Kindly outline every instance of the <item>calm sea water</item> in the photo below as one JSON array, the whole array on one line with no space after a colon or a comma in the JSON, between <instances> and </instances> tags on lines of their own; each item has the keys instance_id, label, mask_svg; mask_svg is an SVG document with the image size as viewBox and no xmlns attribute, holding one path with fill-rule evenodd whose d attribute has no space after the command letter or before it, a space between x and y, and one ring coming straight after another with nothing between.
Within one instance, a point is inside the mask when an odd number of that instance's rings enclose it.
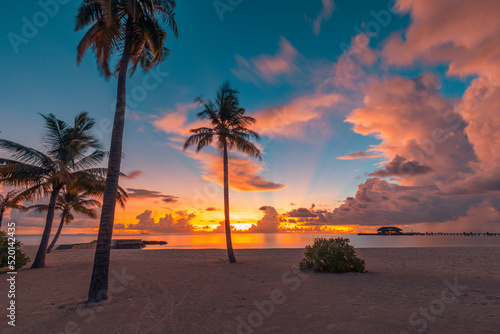
<instances>
[{"instance_id":1,"label":"calm sea water","mask_svg":"<svg viewBox=\"0 0 500 334\"><path fill-rule=\"evenodd\" d=\"M486 236L371 236L367 235L361 236L354 234L303 234L281 233L233 233L233 248L303 248L307 245L312 244L315 238L322 237L345 237L350 239L352 245L358 248L394 248L417 247L500 247L500 237ZM113 239L120 239L166 240L169 244L164 246L149 246L144 249L222 249L226 247L224 234L146 234L126 235L114 234ZM90 242L97 239L97 235L61 235L58 244L69 244ZM17 239L26 245L38 245L42 236L35 235L18 235Z\"/></svg>"}]
</instances>

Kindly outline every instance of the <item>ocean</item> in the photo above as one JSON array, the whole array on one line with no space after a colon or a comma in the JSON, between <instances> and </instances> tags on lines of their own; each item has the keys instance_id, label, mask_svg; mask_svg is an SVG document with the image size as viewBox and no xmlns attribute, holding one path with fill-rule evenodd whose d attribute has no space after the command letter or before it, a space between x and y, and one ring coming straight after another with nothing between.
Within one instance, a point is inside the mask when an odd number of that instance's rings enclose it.
<instances>
[{"instance_id":1,"label":"ocean","mask_svg":"<svg viewBox=\"0 0 500 334\"><path fill-rule=\"evenodd\" d=\"M313 243L314 239L319 237L328 238L340 237L349 238L352 244L357 248L396 248L419 247L500 247L500 236L431 236L427 235L401 236L388 236L345 234L279 233L232 233L233 247L237 249L296 248L302 248ZM205 234L114 234L112 239L128 239L161 240L167 241L168 245L160 246L147 246L144 250L157 249L222 249L226 248L225 233L209 233ZM97 239L97 234L69 234L60 236L58 244L70 244L90 242ZM41 239L41 235L17 235L17 239L26 245L38 245Z\"/></svg>"}]
</instances>

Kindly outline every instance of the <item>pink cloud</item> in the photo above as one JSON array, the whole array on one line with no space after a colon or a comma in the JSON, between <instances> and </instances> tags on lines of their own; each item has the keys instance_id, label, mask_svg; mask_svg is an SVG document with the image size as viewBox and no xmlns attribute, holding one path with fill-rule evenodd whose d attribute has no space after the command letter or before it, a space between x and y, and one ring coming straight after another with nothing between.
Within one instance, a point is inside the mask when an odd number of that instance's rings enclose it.
<instances>
[{"instance_id":1,"label":"pink cloud","mask_svg":"<svg viewBox=\"0 0 500 334\"><path fill-rule=\"evenodd\" d=\"M440 187L457 182L470 172L476 158L473 148L464 131L466 124L451 104L439 94L439 83L434 76L427 74L415 79L395 77L388 79L372 79L365 90L364 107L355 109L347 118L346 122L352 123L354 132L368 136L375 136L381 143L370 148L390 159L368 176L375 176L359 186L356 195L347 199L340 207L334 210L332 220L339 224L373 225L402 223L415 224L426 222L443 222L456 219L466 214L468 208L480 201L476 195L459 197L444 195ZM392 183L381 178L391 178Z\"/></svg>"},{"instance_id":2,"label":"pink cloud","mask_svg":"<svg viewBox=\"0 0 500 334\"><path fill-rule=\"evenodd\" d=\"M320 134L325 135L331 131L331 127L321 119L328 113L332 113L333 109L341 100L341 95L334 93L329 94L319 92L314 94L302 96L294 99L285 105L274 108L267 108L257 112L253 115L257 120L255 126L255 130L262 135L273 138L276 137L281 137L305 140L308 136L308 132L314 132L317 137Z\"/></svg>"},{"instance_id":3,"label":"pink cloud","mask_svg":"<svg viewBox=\"0 0 500 334\"><path fill-rule=\"evenodd\" d=\"M422 231L428 231L430 230L455 233L471 232L476 233L497 232L500 228L500 205L493 203L493 201L487 199L483 201L473 205L469 208L465 214L455 219L451 219L436 226L436 224L418 224L416 227Z\"/></svg>"},{"instance_id":4,"label":"pink cloud","mask_svg":"<svg viewBox=\"0 0 500 334\"><path fill-rule=\"evenodd\" d=\"M244 81L249 81L257 83L261 80L272 83L276 83L279 75L292 73L298 69L295 62L299 54L298 52L288 40L283 37L281 37L279 44L279 50L274 56L268 55L261 55L255 58L248 60L238 55L236 57L238 67L232 70L233 74L240 79Z\"/></svg>"},{"instance_id":5,"label":"pink cloud","mask_svg":"<svg viewBox=\"0 0 500 334\"><path fill-rule=\"evenodd\" d=\"M338 157L336 158L339 160L353 160L360 159L377 158L381 156L379 154L375 154L369 153L363 151L360 151L346 155Z\"/></svg>"},{"instance_id":6,"label":"pink cloud","mask_svg":"<svg viewBox=\"0 0 500 334\"><path fill-rule=\"evenodd\" d=\"M500 21L497 14L500 10L500 2L493 0L468 1L446 0L442 1L420 0L400 0L397 4L399 10L410 14L412 21L403 38L397 34L392 36L383 49L383 55L390 64L410 65L416 61L422 61L426 63L448 63L448 75L465 76L476 76L462 97L454 106L454 112L460 115L465 124L464 131L477 159L468 162L470 170L459 179L453 182L441 182L439 185L442 191L449 193L477 192L500 190L499 186L491 186L498 184L500 169L500 115L499 111L500 105L500 44Z\"/></svg>"},{"instance_id":7,"label":"pink cloud","mask_svg":"<svg viewBox=\"0 0 500 334\"><path fill-rule=\"evenodd\" d=\"M500 10L500 3L496 0L479 0L474 2L465 0L444 0L440 1L426 0L399 0L395 6L401 13L409 13L412 21L403 38L398 33L390 37L383 50L383 55L390 64L409 65L420 58L426 61L437 61L450 63L450 74L466 75L473 73L485 75L492 72L498 74L500 69L498 61L500 54L500 47L497 42L500 35L500 22L497 17Z\"/></svg>"},{"instance_id":8,"label":"pink cloud","mask_svg":"<svg viewBox=\"0 0 500 334\"><path fill-rule=\"evenodd\" d=\"M425 179L429 178L448 182L459 173L467 172L470 166L463 162L475 160L472 147L463 131L465 124L460 116L454 111L453 106L438 93L439 83L434 76L427 74L415 79L397 77L382 80L372 79L365 93L364 107L355 109L347 118L346 122L352 123L354 132L367 136L374 136L380 140L380 144L373 146L372 150L379 152L392 161L397 156L419 165L425 165L438 172L425 175ZM415 182L410 178L404 182Z\"/></svg>"},{"instance_id":9,"label":"pink cloud","mask_svg":"<svg viewBox=\"0 0 500 334\"><path fill-rule=\"evenodd\" d=\"M313 30L317 36L318 35L320 34L321 28L322 23L330 19L332 15L335 8L335 4L334 4L333 0L321 0L322 4L322 8L321 10L316 17L314 21L310 22L312 23Z\"/></svg>"},{"instance_id":10,"label":"pink cloud","mask_svg":"<svg viewBox=\"0 0 500 334\"><path fill-rule=\"evenodd\" d=\"M269 191L283 189L286 185L270 181L259 174L265 172L264 164L254 159L248 159L238 154L233 154L230 159L229 175L231 188L242 191ZM157 119L151 122L154 127L170 135L169 140L169 146L179 150L183 150L183 144L189 134L190 129L207 126L207 121L197 119L191 122L188 119L188 113L199 106L194 103L192 104L178 104L176 109L165 112ZM219 152L213 148L207 147L205 151L196 153L190 150L186 151L189 156L200 163L203 171L203 179L223 185L223 173L222 158Z\"/></svg>"},{"instance_id":11,"label":"pink cloud","mask_svg":"<svg viewBox=\"0 0 500 334\"><path fill-rule=\"evenodd\" d=\"M188 134L190 129L196 127L200 127L195 124L202 122L198 121L193 123L188 123L188 113L198 107L198 103L184 104L178 103L175 110L168 110L164 112L156 119L151 122L156 129L161 130L168 134L173 134L177 135L184 136Z\"/></svg>"}]
</instances>

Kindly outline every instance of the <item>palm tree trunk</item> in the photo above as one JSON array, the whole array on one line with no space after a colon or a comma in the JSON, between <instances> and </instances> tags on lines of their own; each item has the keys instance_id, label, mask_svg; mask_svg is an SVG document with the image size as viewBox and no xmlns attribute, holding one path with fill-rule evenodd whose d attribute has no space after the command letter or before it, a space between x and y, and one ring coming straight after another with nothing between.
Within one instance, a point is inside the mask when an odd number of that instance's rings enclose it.
<instances>
[{"instance_id":1,"label":"palm tree trunk","mask_svg":"<svg viewBox=\"0 0 500 334\"><path fill-rule=\"evenodd\" d=\"M45 266L45 260L46 254L51 232L55 209L57 198L61 188L59 185L52 190L48 207L46 222L41 242L38 249L36 256L31 269L44 268Z\"/></svg>"},{"instance_id":2,"label":"palm tree trunk","mask_svg":"<svg viewBox=\"0 0 500 334\"><path fill-rule=\"evenodd\" d=\"M66 212L65 210L62 214L62 216L61 221L55 236L54 237L47 251L47 253L51 253L51 252L55 246L58 239L62 230L66 216Z\"/></svg>"},{"instance_id":3,"label":"palm tree trunk","mask_svg":"<svg viewBox=\"0 0 500 334\"><path fill-rule=\"evenodd\" d=\"M230 263L235 263L237 262L234 254L231 237L231 229L229 211L229 185L228 187L229 182L228 177L228 157L227 144L224 144L223 162L224 168L224 206L225 224L226 240L228 256Z\"/></svg>"},{"instance_id":4,"label":"palm tree trunk","mask_svg":"<svg viewBox=\"0 0 500 334\"><path fill-rule=\"evenodd\" d=\"M128 18L126 25L126 32L124 49L120 64L120 68L118 80L116 109L114 119L108 163L108 170L103 198L103 202L100 221L99 230L92 274L88 297L88 302L98 302L108 299L108 285L110 253L117 193L122 154L122 141L123 137L126 105L126 81L129 62L131 57L133 41L133 23L131 18Z\"/></svg>"}]
</instances>

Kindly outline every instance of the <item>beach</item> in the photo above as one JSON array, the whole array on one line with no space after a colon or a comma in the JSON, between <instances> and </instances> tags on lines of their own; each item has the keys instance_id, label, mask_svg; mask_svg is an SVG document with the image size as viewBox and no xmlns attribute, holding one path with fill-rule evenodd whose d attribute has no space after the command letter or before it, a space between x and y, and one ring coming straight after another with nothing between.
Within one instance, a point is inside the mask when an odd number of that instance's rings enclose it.
<instances>
[{"instance_id":1,"label":"beach","mask_svg":"<svg viewBox=\"0 0 500 334\"><path fill-rule=\"evenodd\" d=\"M303 249L235 249L238 264L228 264L226 250L113 250L111 256L109 301L94 305L85 305L93 262L94 250L57 250L47 256L47 268L35 270L20 270L17 275L16 327L7 326L5 317L1 325L1 333L288 333L398 333L490 333L500 333L500 248L398 248L358 249L358 255L366 261L366 273L324 274L298 271L298 264L303 254ZM8 289L6 275L1 274L0 289L2 296ZM35 246L25 246L24 249L32 259L36 251ZM2 308L5 314L6 299L2 297Z\"/></svg>"}]
</instances>

